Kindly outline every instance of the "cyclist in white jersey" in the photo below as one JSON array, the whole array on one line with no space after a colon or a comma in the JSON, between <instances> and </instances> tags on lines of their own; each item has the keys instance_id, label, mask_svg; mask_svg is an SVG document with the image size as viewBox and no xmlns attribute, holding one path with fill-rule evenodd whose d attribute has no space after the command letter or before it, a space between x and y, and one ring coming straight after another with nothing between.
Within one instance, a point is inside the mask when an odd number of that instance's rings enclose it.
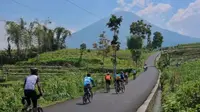
<instances>
[{"instance_id":1,"label":"cyclist in white jersey","mask_svg":"<svg viewBox=\"0 0 200 112\"><path fill-rule=\"evenodd\" d=\"M36 68L31 68L30 71L31 71L31 75L30 75L25 78L24 87L24 95L26 96L28 105L29 106L31 105L31 101L32 101L33 107L33 109L34 107L33 112L37 112L37 94L35 90L35 85L39 86L38 87L39 92L42 97L42 93L39 81L38 73L38 69Z\"/></svg>"}]
</instances>

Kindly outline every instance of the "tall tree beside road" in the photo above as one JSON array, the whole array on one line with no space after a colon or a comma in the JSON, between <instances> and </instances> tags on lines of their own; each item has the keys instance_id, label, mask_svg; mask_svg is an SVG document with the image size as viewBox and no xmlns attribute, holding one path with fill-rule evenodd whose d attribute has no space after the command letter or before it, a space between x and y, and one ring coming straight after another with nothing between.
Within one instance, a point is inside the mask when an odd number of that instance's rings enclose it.
<instances>
[{"instance_id":1,"label":"tall tree beside road","mask_svg":"<svg viewBox=\"0 0 200 112\"><path fill-rule=\"evenodd\" d=\"M151 33L151 25L147 24L144 23L143 20L138 20L137 22L133 22L130 26L130 31L131 35L127 40L127 44L128 48L130 51L131 52L133 61L138 65L138 62L141 56L142 52L143 41L147 36L148 44L147 42L148 47L151 47L151 37L150 39Z\"/></svg>"},{"instance_id":2,"label":"tall tree beside road","mask_svg":"<svg viewBox=\"0 0 200 112\"><path fill-rule=\"evenodd\" d=\"M114 60L113 58L112 60L114 68L114 74L116 74L116 65L117 67L116 53L120 48L120 43L118 37L119 39L118 35L119 33L119 29L121 25L122 19L123 21L122 16L118 17L114 15L111 15L111 18L110 18L108 23L106 24L109 29L110 27L111 32L112 30L114 34L113 36L113 40L111 41L111 45L113 49L114 52L113 55Z\"/></svg>"},{"instance_id":3,"label":"tall tree beside road","mask_svg":"<svg viewBox=\"0 0 200 112\"><path fill-rule=\"evenodd\" d=\"M155 32L154 35L152 45L154 49L160 48L162 45L163 41L163 37L161 33L159 32Z\"/></svg>"},{"instance_id":4,"label":"tall tree beside road","mask_svg":"<svg viewBox=\"0 0 200 112\"><path fill-rule=\"evenodd\" d=\"M132 36L134 35L130 36L131 37L127 38L127 46L130 51L131 52L133 61L136 63L136 67L138 64L138 62L141 56L141 50L143 45L143 41L142 38L141 38L137 36Z\"/></svg>"}]
</instances>

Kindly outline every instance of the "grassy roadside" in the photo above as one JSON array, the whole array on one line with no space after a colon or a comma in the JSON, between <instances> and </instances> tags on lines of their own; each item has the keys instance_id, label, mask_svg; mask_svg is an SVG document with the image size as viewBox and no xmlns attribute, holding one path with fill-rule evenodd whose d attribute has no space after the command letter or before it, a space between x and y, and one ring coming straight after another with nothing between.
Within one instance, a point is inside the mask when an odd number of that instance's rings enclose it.
<instances>
[{"instance_id":1,"label":"grassy roadside","mask_svg":"<svg viewBox=\"0 0 200 112\"><path fill-rule=\"evenodd\" d=\"M200 60L199 56L200 50L197 46L198 45L199 46L200 44L191 44L187 45L182 45L172 50L166 52L161 56L159 68L160 67L162 71L161 79L162 91L162 111L165 112L199 112L200 110L199 100L200 98L200 85L199 81L200 79L200 75L199 77L200 71L199 67L200 65Z\"/></svg>"}]
</instances>

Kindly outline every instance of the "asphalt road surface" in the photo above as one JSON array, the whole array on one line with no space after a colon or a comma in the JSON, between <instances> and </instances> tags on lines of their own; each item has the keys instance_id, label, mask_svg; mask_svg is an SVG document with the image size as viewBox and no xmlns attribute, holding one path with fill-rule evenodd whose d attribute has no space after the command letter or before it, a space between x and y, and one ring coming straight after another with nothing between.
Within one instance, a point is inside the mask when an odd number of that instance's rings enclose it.
<instances>
[{"instance_id":1,"label":"asphalt road surface","mask_svg":"<svg viewBox=\"0 0 200 112\"><path fill-rule=\"evenodd\" d=\"M73 100L68 101L51 106L44 108L44 112L136 112L138 108L142 105L147 98L151 92L157 81L158 77L158 70L155 68L154 63L156 58L159 53L156 53L151 56L150 56L146 62L149 67L148 67L147 71L140 74L134 81L130 81L126 86L126 90L125 93L121 94L115 94L115 90L112 90L108 93L100 92L95 94L91 103L84 105L82 104L82 100L81 98Z\"/></svg>"}]
</instances>

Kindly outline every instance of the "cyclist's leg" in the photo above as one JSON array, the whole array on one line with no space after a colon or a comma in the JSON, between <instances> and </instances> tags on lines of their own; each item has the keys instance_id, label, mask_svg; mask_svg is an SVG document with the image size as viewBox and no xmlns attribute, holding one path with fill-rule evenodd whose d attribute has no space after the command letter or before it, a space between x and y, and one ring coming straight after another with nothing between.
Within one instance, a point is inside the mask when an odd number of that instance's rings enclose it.
<instances>
[{"instance_id":1,"label":"cyclist's leg","mask_svg":"<svg viewBox=\"0 0 200 112\"><path fill-rule=\"evenodd\" d=\"M36 91L32 91L31 94L31 98L33 105L33 112L37 112L37 102L38 98L37 100L37 95Z\"/></svg>"},{"instance_id":2,"label":"cyclist's leg","mask_svg":"<svg viewBox=\"0 0 200 112\"><path fill-rule=\"evenodd\" d=\"M84 85L84 96L87 92L87 85Z\"/></svg>"},{"instance_id":3,"label":"cyclist's leg","mask_svg":"<svg viewBox=\"0 0 200 112\"><path fill-rule=\"evenodd\" d=\"M116 82L117 85L115 86L119 87L120 83L120 79L116 81L117 83Z\"/></svg>"},{"instance_id":4,"label":"cyclist's leg","mask_svg":"<svg viewBox=\"0 0 200 112\"><path fill-rule=\"evenodd\" d=\"M26 98L27 103L26 107L29 107L31 104L31 99L29 90L24 90L24 94Z\"/></svg>"},{"instance_id":5,"label":"cyclist's leg","mask_svg":"<svg viewBox=\"0 0 200 112\"><path fill-rule=\"evenodd\" d=\"M109 80L108 82L109 88L111 84L111 80Z\"/></svg>"},{"instance_id":6,"label":"cyclist's leg","mask_svg":"<svg viewBox=\"0 0 200 112\"><path fill-rule=\"evenodd\" d=\"M91 96L93 97L92 86L90 85L88 85L88 87L90 91Z\"/></svg>"}]
</instances>

